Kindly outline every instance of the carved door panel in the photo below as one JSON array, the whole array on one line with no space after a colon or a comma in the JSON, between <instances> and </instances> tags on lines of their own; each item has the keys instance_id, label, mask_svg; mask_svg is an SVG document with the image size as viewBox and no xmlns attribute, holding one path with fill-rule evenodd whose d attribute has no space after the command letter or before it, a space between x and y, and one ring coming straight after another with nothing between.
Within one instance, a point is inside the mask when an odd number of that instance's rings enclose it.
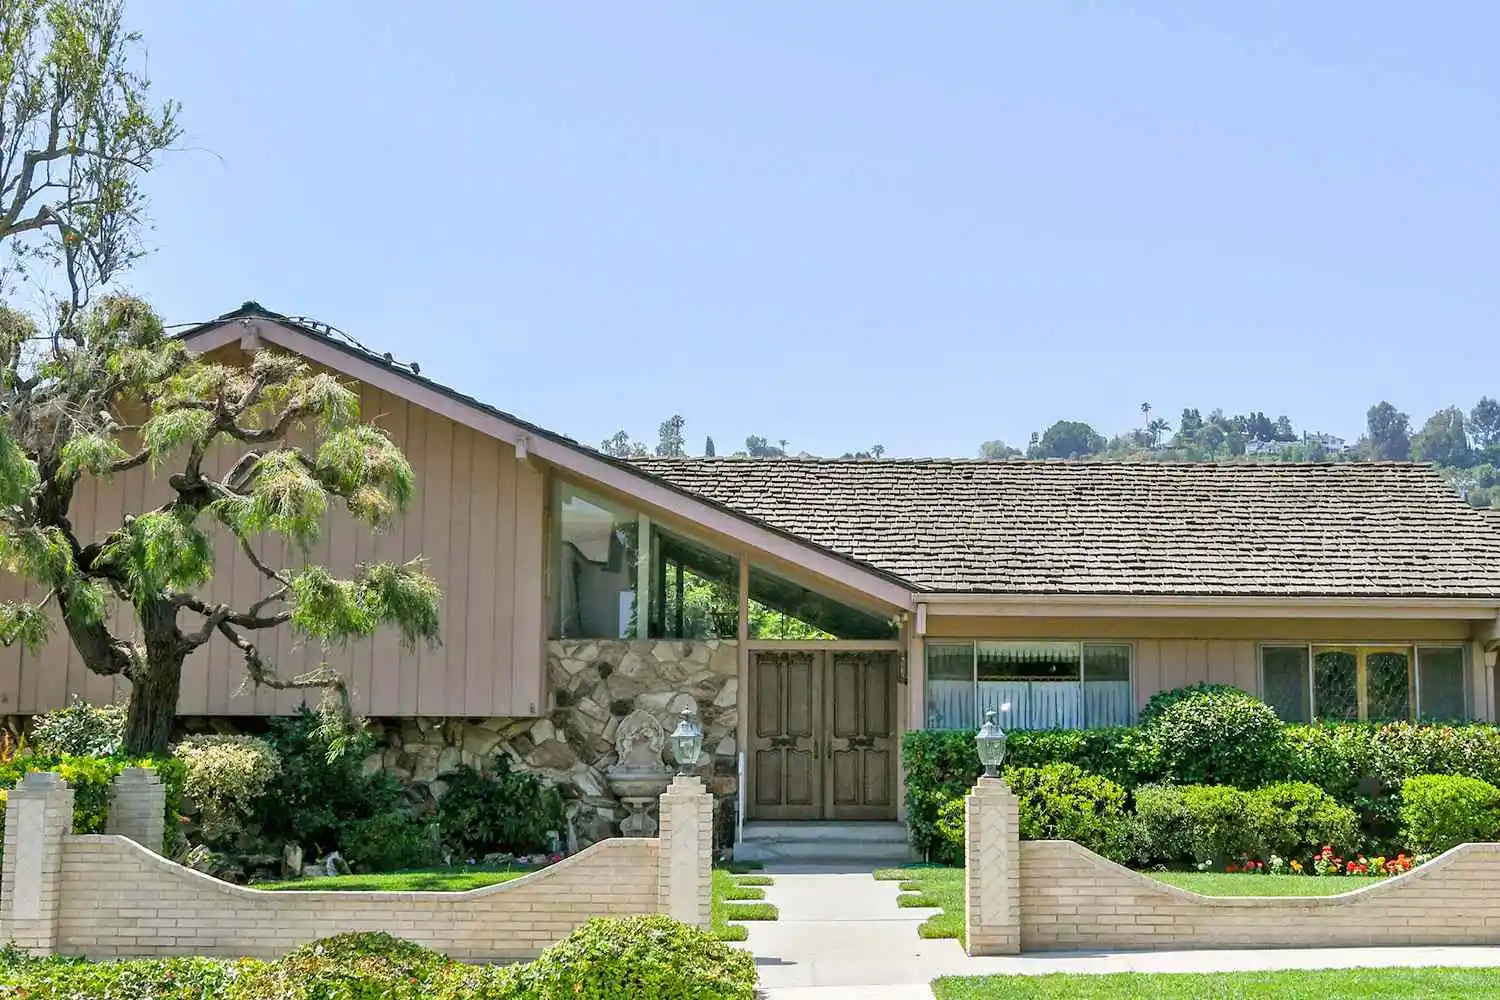
<instances>
[{"instance_id":1,"label":"carved door panel","mask_svg":"<svg viewBox=\"0 0 1500 1000\"><path fill-rule=\"evenodd\" d=\"M769 820L817 819L822 817L824 784L821 770L822 654L813 652L756 652L751 653L750 673L753 720L752 728L749 808L752 817Z\"/></svg>"},{"instance_id":2,"label":"carved door panel","mask_svg":"<svg viewBox=\"0 0 1500 1000\"><path fill-rule=\"evenodd\" d=\"M828 652L824 692L824 714L826 729L824 764L824 816L836 820L882 820L895 818L895 784L897 743L894 700L895 692L893 658L888 652Z\"/></svg>"}]
</instances>

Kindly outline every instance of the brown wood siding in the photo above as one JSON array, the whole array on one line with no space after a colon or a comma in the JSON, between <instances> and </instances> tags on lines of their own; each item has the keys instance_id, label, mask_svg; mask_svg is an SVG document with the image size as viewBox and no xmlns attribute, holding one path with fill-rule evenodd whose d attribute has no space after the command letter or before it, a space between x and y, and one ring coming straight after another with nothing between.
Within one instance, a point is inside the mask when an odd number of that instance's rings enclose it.
<instances>
[{"instance_id":1,"label":"brown wood siding","mask_svg":"<svg viewBox=\"0 0 1500 1000\"><path fill-rule=\"evenodd\" d=\"M406 652L392 631L324 652L285 628L258 635L261 649L287 677L325 660L349 676L356 710L379 716L441 715L510 716L534 714L540 708L544 668L543 575L545 474L531 463L517 461L513 448L371 387L361 387L362 414L391 433L415 467L418 492L412 508L387 531L375 536L336 508L306 561L325 562L342 576L369 561L397 561L423 555L443 591L441 646ZM96 703L126 696L129 683L87 671L59 623L49 644L35 656L18 649L0 649L0 714L33 714L66 705L73 694ZM305 693L244 690L242 660L228 643L218 638L193 655L185 669L178 711L193 715L285 714L301 703ZM162 502L171 492L143 467L102 485L90 479L80 483L73 509L76 530L85 541L119 522L122 514ZM261 576L223 532L217 532L217 572L206 598L244 608L263 593ZM266 560L295 568L305 561L273 540L261 546ZM0 577L0 597L19 597L19 580ZM220 455L208 466L220 472L228 458ZM129 616L119 611L115 627L125 627Z\"/></svg>"}]
</instances>

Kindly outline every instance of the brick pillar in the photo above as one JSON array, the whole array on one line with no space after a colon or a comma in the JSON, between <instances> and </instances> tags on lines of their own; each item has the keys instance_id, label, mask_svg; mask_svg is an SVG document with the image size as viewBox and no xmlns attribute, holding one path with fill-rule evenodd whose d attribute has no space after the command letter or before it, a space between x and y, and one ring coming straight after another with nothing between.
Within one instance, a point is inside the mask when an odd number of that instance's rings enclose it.
<instances>
[{"instance_id":1,"label":"brick pillar","mask_svg":"<svg viewBox=\"0 0 1500 1000\"><path fill-rule=\"evenodd\" d=\"M0 879L0 940L8 940L35 955L55 955L58 942L58 919L61 903L64 838L71 833L74 793L57 773L31 771L9 793L6 807L3 875Z\"/></svg>"},{"instance_id":2,"label":"brick pillar","mask_svg":"<svg viewBox=\"0 0 1500 1000\"><path fill-rule=\"evenodd\" d=\"M1020 952L1020 848L1017 800L1002 779L981 777L966 799L966 824L965 923L968 954L974 956L1012 955Z\"/></svg>"},{"instance_id":3,"label":"brick pillar","mask_svg":"<svg viewBox=\"0 0 1500 1000\"><path fill-rule=\"evenodd\" d=\"M660 799L660 862L659 909L675 919L706 930L711 926L712 797L697 776L677 776Z\"/></svg>"},{"instance_id":4,"label":"brick pillar","mask_svg":"<svg viewBox=\"0 0 1500 1000\"><path fill-rule=\"evenodd\" d=\"M126 837L154 852L160 853L163 847L165 831L165 788L156 772L152 768L124 768L112 782L109 792L109 811L104 832Z\"/></svg>"}]
</instances>

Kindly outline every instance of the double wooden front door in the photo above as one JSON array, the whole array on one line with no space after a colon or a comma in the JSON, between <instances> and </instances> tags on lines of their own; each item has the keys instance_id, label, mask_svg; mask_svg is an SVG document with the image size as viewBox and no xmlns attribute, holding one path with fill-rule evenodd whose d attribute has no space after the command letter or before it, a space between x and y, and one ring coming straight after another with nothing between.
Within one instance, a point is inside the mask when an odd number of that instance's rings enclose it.
<instances>
[{"instance_id":1,"label":"double wooden front door","mask_svg":"<svg viewBox=\"0 0 1500 1000\"><path fill-rule=\"evenodd\" d=\"M750 652L751 717L749 818L769 820L836 819L894 820L897 741L895 713L895 665L893 652L827 651Z\"/></svg>"}]
</instances>

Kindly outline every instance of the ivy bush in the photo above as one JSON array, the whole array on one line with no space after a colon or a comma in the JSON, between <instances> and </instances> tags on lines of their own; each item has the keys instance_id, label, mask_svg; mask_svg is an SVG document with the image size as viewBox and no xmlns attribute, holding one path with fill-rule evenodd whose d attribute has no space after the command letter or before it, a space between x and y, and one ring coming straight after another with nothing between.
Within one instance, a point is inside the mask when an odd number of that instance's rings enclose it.
<instances>
[{"instance_id":1,"label":"ivy bush","mask_svg":"<svg viewBox=\"0 0 1500 1000\"><path fill-rule=\"evenodd\" d=\"M185 773L184 794L198 810L198 830L206 843L230 842L244 833L246 821L252 816L269 786L281 771L281 756L264 740L252 736L230 735L200 735L184 738L175 749L175 756L183 762Z\"/></svg>"},{"instance_id":2,"label":"ivy bush","mask_svg":"<svg viewBox=\"0 0 1500 1000\"><path fill-rule=\"evenodd\" d=\"M363 731L353 735L329 727L323 717L305 708L294 715L270 718L264 739L281 759L281 768L261 798L257 825L269 847L275 850L287 842L299 845L311 856L337 851L348 855L345 838L362 823L391 812L410 816L411 810L399 782L387 773L364 774L361 761L373 750L373 739Z\"/></svg>"},{"instance_id":3,"label":"ivy bush","mask_svg":"<svg viewBox=\"0 0 1500 1000\"><path fill-rule=\"evenodd\" d=\"M592 920L546 951L517 976L517 1000L631 1000L649 997L658 1000L753 1000L757 975L751 954L720 941L710 933L659 915L623 918Z\"/></svg>"},{"instance_id":4,"label":"ivy bush","mask_svg":"<svg viewBox=\"0 0 1500 1000\"><path fill-rule=\"evenodd\" d=\"M1408 779L1403 783L1401 816L1403 835L1409 845L1419 852L1438 853L1463 843L1493 841L1500 837L1500 788L1480 779L1448 775L1424 775Z\"/></svg>"},{"instance_id":5,"label":"ivy bush","mask_svg":"<svg viewBox=\"0 0 1500 1000\"><path fill-rule=\"evenodd\" d=\"M270 963L251 960L167 959L91 963L72 959L34 959L11 947L0 951L0 995L40 1000L79 1000L86 997L163 1000L639 1000L753 1000L756 975L751 955L718 941L712 935L661 916L592 920L525 966L470 966L426 948L379 932L345 934L316 941Z\"/></svg>"},{"instance_id":6,"label":"ivy bush","mask_svg":"<svg viewBox=\"0 0 1500 1000\"><path fill-rule=\"evenodd\" d=\"M491 853L529 854L549 850L563 828L563 803L559 792L536 775L513 769L508 757L499 754L488 774L463 765L442 779L448 785L438 806L438 819L445 845L458 857L477 860Z\"/></svg>"}]
</instances>

